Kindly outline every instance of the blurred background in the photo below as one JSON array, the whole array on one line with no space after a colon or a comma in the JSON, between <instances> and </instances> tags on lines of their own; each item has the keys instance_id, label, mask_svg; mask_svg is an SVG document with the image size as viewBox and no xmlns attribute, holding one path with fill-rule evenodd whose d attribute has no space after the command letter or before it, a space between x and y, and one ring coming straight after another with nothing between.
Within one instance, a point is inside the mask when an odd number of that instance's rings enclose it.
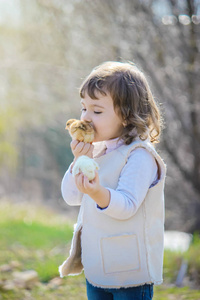
<instances>
[{"instance_id":1,"label":"blurred background","mask_svg":"<svg viewBox=\"0 0 200 300\"><path fill-rule=\"evenodd\" d=\"M0 199L7 199L17 203L31 202L38 205L41 203L70 218L76 216L78 208L69 208L61 197L60 186L62 178L72 159L70 148L70 138L65 129L65 123L68 118L79 118L80 113L78 89L82 81L96 65L108 60L121 61L132 61L146 74L156 100L161 103L161 109L165 122L161 143L157 145L157 149L167 164L167 175L165 192L166 210L166 229L192 232L200 230L200 91L200 61L199 57L200 37L200 0L122 0L95 0L91 1L73 0L34 0L30 1L16 0L0 0Z\"/></svg>"}]
</instances>

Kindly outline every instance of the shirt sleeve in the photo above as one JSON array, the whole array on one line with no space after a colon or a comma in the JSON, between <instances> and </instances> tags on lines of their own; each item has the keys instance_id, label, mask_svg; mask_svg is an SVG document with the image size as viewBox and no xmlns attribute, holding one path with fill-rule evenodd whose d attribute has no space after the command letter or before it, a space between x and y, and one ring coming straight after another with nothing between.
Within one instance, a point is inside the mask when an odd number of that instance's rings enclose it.
<instances>
[{"instance_id":1,"label":"shirt sleeve","mask_svg":"<svg viewBox=\"0 0 200 300\"><path fill-rule=\"evenodd\" d=\"M116 190L108 188L110 192L110 202L107 208L103 209L97 206L97 209L102 213L114 218L123 220L127 219L131 217L135 214L145 198L149 188L156 182L157 178L157 174L158 168L155 159L151 153L147 150L143 148L138 148L133 150L130 155L126 164L123 168L120 175L118 185Z\"/></svg>"},{"instance_id":2,"label":"shirt sleeve","mask_svg":"<svg viewBox=\"0 0 200 300\"><path fill-rule=\"evenodd\" d=\"M76 186L74 178L71 173L70 171L71 169L71 165L70 165L64 176L62 180L61 186L61 190L62 196L65 201L68 205L74 206L81 205L82 197L83 197L83 193L80 192Z\"/></svg>"}]
</instances>

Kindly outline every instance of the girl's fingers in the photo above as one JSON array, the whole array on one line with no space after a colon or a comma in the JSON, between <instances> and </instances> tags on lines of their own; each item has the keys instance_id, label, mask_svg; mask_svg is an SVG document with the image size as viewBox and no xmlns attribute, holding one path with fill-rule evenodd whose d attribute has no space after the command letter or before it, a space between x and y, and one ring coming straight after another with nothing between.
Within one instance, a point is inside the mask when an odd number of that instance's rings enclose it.
<instances>
[{"instance_id":1,"label":"girl's fingers","mask_svg":"<svg viewBox=\"0 0 200 300\"><path fill-rule=\"evenodd\" d=\"M87 155L88 157L93 158L93 154L94 146L95 145L89 144L90 146L88 150Z\"/></svg>"},{"instance_id":2,"label":"girl's fingers","mask_svg":"<svg viewBox=\"0 0 200 300\"><path fill-rule=\"evenodd\" d=\"M79 142L78 140L72 140L70 144L72 151L75 149Z\"/></svg>"},{"instance_id":3,"label":"girl's fingers","mask_svg":"<svg viewBox=\"0 0 200 300\"><path fill-rule=\"evenodd\" d=\"M99 187L99 186L98 179L99 181L98 173L96 173L96 177L93 180L89 181L88 177L83 174L84 173L80 173L76 175L75 178L76 185L80 192L88 194L94 193Z\"/></svg>"},{"instance_id":4,"label":"girl's fingers","mask_svg":"<svg viewBox=\"0 0 200 300\"><path fill-rule=\"evenodd\" d=\"M85 154L83 155L86 155L90 149L90 146L92 146L88 143L87 142L84 146L83 151L81 151Z\"/></svg>"},{"instance_id":5,"label":"girl's fingers","mask_svg":"<svg viewBox=\"0 0 200 300\"><path fill-rule=\"evenodd\" d=\"M90 187L90 183L87 177L88 176L84 176L83 181L84 187L86 190Z\"/></svg>"},{"instance_id":6,"label":"girl's fingers","mask_svg":"<svg viewBox=\"0 0 200 300\"><path fill-rule=\"evenodd\" d=\"M86 176L82 173L80 173L76 175L75 178L76 184L78 188L82 190L86 190L90 187L90 183L87 177L88 176Z\"/></svg>"},{"instance_id":7,"label":"girl's fingers","mask_svg":"<svg viewBox=\"0 0 200 300\"><path fill-rule=\"evenodd\" d=\"M95 171L95 177L92 181L92 182L97 183L99 183L99 176L97 171Z\"/></svg>"},{"instance_id":8,"label":"girl's fingers","mask_svg":"<svg viewBox=\"0 0 200 300\"><path fill-rule=\"evenodd\" d=\"M75 148L74 151L77 153L81 153L83 149L85 144L83 142L79 142Z\"/></svg>"},{"instance_id":9,"label":"girl's fingers","mask_svg":"<svg viewBox=\"0 0 200 300\"><path fill-rule=\"evenodd\" d=\"M92 154L94 147L92 144L88 143L80 142L76 140L73 140L70 145L71 145L71 148L73 153L75 157L78 157L82 155L86 155L92 158L93 157Z\"/></svg>"},{"instance_id":10,"label":"girl's fingers","mask_svg":"<svg viewBox=\"0 0 200 300\"><path fill-rule=\"evenodd\" d=\"M80 189L83 185L83 175L84 174L80 173L75 176L76 184Z\"/></svg>"}]
</instances>

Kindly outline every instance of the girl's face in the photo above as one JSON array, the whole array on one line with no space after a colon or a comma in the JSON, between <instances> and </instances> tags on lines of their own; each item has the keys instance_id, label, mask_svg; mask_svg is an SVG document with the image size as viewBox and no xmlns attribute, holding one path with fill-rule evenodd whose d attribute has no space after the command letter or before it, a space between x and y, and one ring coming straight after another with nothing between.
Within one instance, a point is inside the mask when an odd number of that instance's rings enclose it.
<instances>
[{"instance_id":1,"label":"girl's face","mask_svg":"<svg viewBox=\"0 0 200 300\"><path fill-rule=\"evenodd\" d=\"M81 99L82 111L81 116L81 120L92 122L94 129L95 133L94 142L97 142L116 138L120 136L122 132L123 128L122 120L120 118L116 113L114 109L112 97L109 94L104 96L99 93L97 95L98 99L93 100L86 94L84 99Z\"/></svg>"}]
</instances>

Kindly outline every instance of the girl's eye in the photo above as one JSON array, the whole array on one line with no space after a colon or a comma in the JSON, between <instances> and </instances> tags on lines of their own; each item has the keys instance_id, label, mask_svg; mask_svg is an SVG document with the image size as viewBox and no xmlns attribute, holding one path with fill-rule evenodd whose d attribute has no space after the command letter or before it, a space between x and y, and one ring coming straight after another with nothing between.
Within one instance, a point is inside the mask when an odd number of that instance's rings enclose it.
<instances>
[{"instance_id":1,"label":"girl's eye","mask_svg":"<svg viewBox=\"0 0 200 300\"><path fill-rule=\"evenodd\" d=\"M81 108L81 112L84 112L88 110L85 108ZM94 114L101 114L103 112L94 111Z\"/></svg>"}]
</instances>

